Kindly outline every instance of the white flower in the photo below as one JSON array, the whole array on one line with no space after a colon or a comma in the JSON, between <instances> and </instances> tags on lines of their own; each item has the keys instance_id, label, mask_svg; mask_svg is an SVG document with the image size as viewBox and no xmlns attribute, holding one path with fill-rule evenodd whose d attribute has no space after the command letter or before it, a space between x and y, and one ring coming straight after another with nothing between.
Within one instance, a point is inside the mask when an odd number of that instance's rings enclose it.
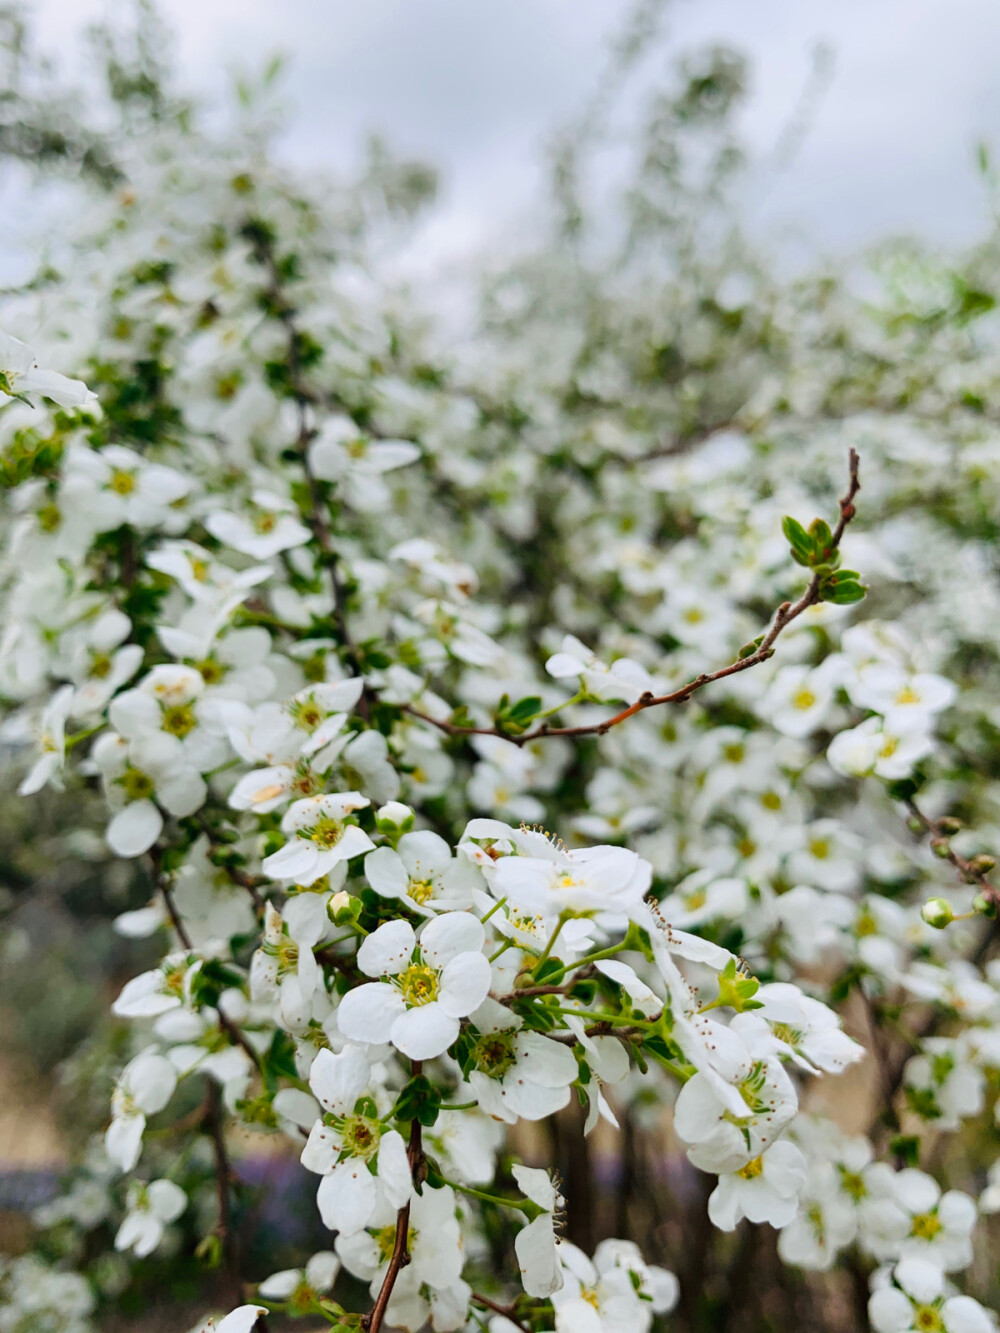
<instances>
[{"instance_id":1,"label":"white flower","mask_svg":"<svg viewBox=\"0 0 1000 1333\"><path fill-rule=\"evenodd\" d=\"M128 1210L115 1238L115 1249L120 1251L132 1249L137 1257L142 1258L153 1252L159 1244L166 1226L178 1218L187 1206L187 1196L178 1185L168 1179L157 1179L147 1185L134 1182L128 1188Z\"/></svg>"},{"instance_id":2,"label":"white flower","mask_svg":"<svg viewBox=\"0 0 1000 1333\"><path fill-rule=\"evenodd\" d=\"M341 1267L339 1258L333 1251L320 1251L311 1256L304 1269L282 1270L269 1276L258 1286L258 1295L270 1301L289 1301L294 1308L310 1308L318 1298L325 1295L333 1288Z\"/></svg>"},{"instance_id":3,"label":"white flower","mask_svg":"<svg viewBox=\"0 0 1000 1333\"><path fill-rule=\"evenodd\" d=\"M467 1077L471 1089L483 1112L512 1125L519 1119L540 1120L565 1106L570 1098L570 1087L578 1075L578 1064L570 1048L535 1031L521 1032L523 1019L488 997L471 1016L470 1034L473 1038L470 1054L473 1066Z\"/></svg>"},{"instance_id":4,"label":"white flower","mask_svg":"<svg viewBox=\"0 0 1000 1333\"><path fill-rule=\"evenodd\" d=\"M993 1333L995 1324L989 1313L977 1302L968 1296L947 1294L943 1272L931 1263L911 1258L901 1260L893 1271L894 1286L887 1278L873 1291L868 1304L869 1319L874 1333L924 1333L927 1329L938 1333Z\"/></svg>"},{"instance_id":5,"label":"white flower","mask_svg":"<svg viewBox=\"0 0 1000 1333\"><path fill-rule=\"evenodd\" d=\"M9 396L27 393L37 393L49 398L61 406L69 408L79 407L96 401L96 395L81 381L68 378L54 371L40 368L33 350L21 341L0 330L0 392Z\"/></svg>"},{"instance_id":6,"label":"white flower","mask_svg":"<svg viewBox=\"0 0 1000 1333\"><path fill-rule=\"evenodd\" d=\"M158 731L131 742L116 733L106 732L95 743L91 756L101 776L109 803L116 810L106 832L107 843L118 856L129 858L141 855L155 843L164 826L160 806L177 817L188 817L201 807L207 797L207 787L200 773L184 761L183 744L176 736Z\"/></svg>"},{"instance_id":7,"label":"white flower","mask_svg":"<svg viewBox=\"0 0 1000 1333\"><path fill-rule=\"evenodd\" d=\"M976 1221L976 1203L967 1195L954 1189L943 1193L933 1177L913 1168L905 1168L892 1178L890 1193L865 1201L861 1209L865 1244L878 1259L915 1259L949 1272L966 1267L972 1260L971 1233Z\"/></svg>"},{"instance_id":8,"label":"white flower","mask_svg":"<svg viewBox=\"0 0 1000 1333\"><path fill-rule=\"evenodd\" d=\"M32 795L51 782L57 783L65 760L65 723L72 705L74 694L73 686L64 686L55 693L44 708L38 727L38 743L41 754L18 788L18 795Z\"/></svg>"},{"instance_id":9,"label":"white flower","mask_svg":"<svg viewBox=\"0 0 1000 1333\"><path fill-rule=\"evenodd\" d=\"M310 946L294 944L285 936L285 927L282 915L269 901L265 907L261 944L252 957L249 976L251 997L255 1003L276 1003L281 1025L290 1032L299 1033L305 1029L312 1015L312 1001L314 994L321 985L321 971Z\"/></svg>"},{"instance_id":10,"label":"white flower","mask_svg":"<svg viewBox=\"0 0 1000 1333\"><path fill-rule=\"evenodd\" d=\"M779 1253L783 1262L817 1271L826 1271L831 1267L839 1251L853 1240L857 1232L856 1204L843 1187L846 1171L839 1172L831 1161L814 1161L808 1162L808 1174L805 1186L799 1197L798 1213L781 1231L778 1240ZM854 1186L863 1189L860 1176ZM782 1140L774 1148L781 1147Z\"/></svg>"},{"instance_id":11,"label":"white flower","mask_svg":"<svg viewBox=\"0 0 1000 1333\"><path fill-rule=\"evenodd\" d=\"M325 1226L346 1236L367 1227L379 1200L378 1184L389 1207L398 1210L410 1200L412 1189L411 1173L404 1142L397 1130L387 1130L379 1118L373 1096L371 1070L363 1049L349 1043L338 1055L325 1048L318 1053L309 1074L310 1087L328 1114L325 1119L315 1121L300 1159L305 1167L323 1176L318 1189L317 1202Z\"/></svg>"},{"instance_id":12,"label":"white flower","mask_svg":"<svg viewBox=\"0 0 1000 1333\"><path fill-rule=\"evenodd\" d=\"M405 834L400 838L396 850L383 846L370 853L365 862L365 875L370 885L380 896L400 900L412 910L422 915L437 911L451 911L470 907L474 900L474 890L483 881L465 858L454 859L450 848L443 838L431 831L422 830Z\"/></svg>"},{"instance_id":13,"label":"white flower","mask_svg":"<svg viewBox=\"0 0 1000 1333\"><path fill-rule=\"evenodd\" d=\"M926 673L910 674L897 666L880 663L873 663L859 668L856 679L845 682L848 693L855 704L882 714L889 730L897 734L928 731L932 728L936 714L951 706L957 694L957 687L944 677Z\"/></svg>"},{"instance_id":14,"label":"white flower","mask_svg":"<svg viewBox=\"0 0 1000 1333\"><path fill-rule=\"evenodd\" d=\"M897 779L909 776L914 765L934 749L934 739L923 731L895 732L880 718L874 717L866 720L856 727L836 735L827 750L827 760L836 772L846 776L861 777L873 774L884 779Z\"/></svg>"},{"instance_id":15,"label":"white flower","mask_svg":"<svg viewBox=\"0 0 1000 1333\"><path fill-rule=\"evenodd\" d=\"M788 983L774 982L759 987L753 998L762 1006L752 1015L766 1021L780 1048L785 1051L803 1068L813 1072L838 1073L864 1057L865 1050L841 1029L839 1016L827 1006L803 993L798 986Z\"/></svg>"},{"instance_id":16,"label":"white flower","mask_svg":"<svg viewBox=\"0 0 1000 1333\"><path fill-rule=\"evenodd\" d=\"M498 898L505 898L512 906L549 917L565 911L581 913L616 913L645 920L646 915L643 900L651 882L652 866L634 852L620 847L600 846L570 851L548 844L550 854L546 856L505 856L497 862L493 877L493 891Z\"/></svg>"},{"instance_id":17,"label":"white flower","mask_svg":"<svg viewBox=\"0 0 1000 1333\"><path fill-rule=\"evenodd\" d=\"M366 938L358 951L358 965L367 976L387 978L351 989L341 1000L337 1013L339 1029L349 1040L375 1044L390 1042L411 1059L424 1060L440 1055L457 1039L461 1019L476 1010L485 998L491 983L491 969L482 949L486 933L480 921L469 913L455 912L436 916L423 927L418 944L412 927L403 920L388 921Z\"/></svg>"},{"instance_id":18,"label":"white flower","mask_svg":"<svg viewBox=\"0 0 1000 1333\"><path fill-rule=\"evenodd\" d=\"M542 1299L550 1296L561 1289L564 1283L563 1269L559 1258L554 1226L554 1215L561 1210L565 1201L547 1171L516 1164L511 1167L514 1179L525 1196L544 1211L517 1233L514 1244L524 1290L528 1295Z\"/></svg>"},{"instance_id":19,"label":"white flower","mask_svg":"<svg viewBox=\"0 0 1000 1333\"><path fill-rule=\"evenodd\" d=\"M830 669L825 662L820 668L813 668L803 665L793 665L782 667L777 674L761 705L761 710L776 729L785 735L798 738L809 735L823 725L829 713L834 697L835 683Z\"/></svg>"},{"instance_id":20,"label":"white flower","mask_svg":"<svg viewBox=\"0 0 1000 1333\"><path fill-rule=\"evenodd\" d=\"M628 1242L610 1239L598 1245L593 1262L577 1247L566 1241L559 1242L558 1251L565 1280L563 1287L552 1295L557 1333L645 1333L651 1326L653 1315L668 1312L677 1301L677 1279L666 1270L646 1265L636 1246Z\"/></svg>"},{"instance_id":21,"label":"white flower","mask_svg":"<svg viewBox=\"0 0 1000 1333\"><path fill-rule=\"evenodd\" d=\"M281 829L292 838L285 846L265 859L261 865L264 873L275 879L286 879L307 886L329 873L340 863L373 849L374 845L366 833L347 818L350 814L369 805L369 800L355 791L316 796L294 802L282 819Z\"/></svg>"},{"instance_id":22,"label":"white flower","mask_svg":"<svg viewBox=\"0 0 1000 1333\"><path fill-rule=\"evenodd\" d=\"M656 694L660 686L639 663L627 658L619 658L609 666L600 660L573 635L565 635L560 652L549 657L545 665L548 673L556 679L579 679L581 687L590 698L601 702L620 701L632 704L645 694Z\"/></svg>"},{"instance_id":23,"label":"white flower","mask_svg":"<svg viewBox=\"0 0 1000 1333\"><path fill-rule=\"evenodd\" d=\"M311 532L296 516L297 510L288 498L259 490L254 492L246 506L247 514L221 510L211 513L205 520L205 527L218 541L256 559L265 560L283 551L301 546L310 540Z\"/></svg>"},{"instance_id":24,"label":"white flower","mask_svg":"<svg viewBox=\"0 0 1000 1333\"><path fill-rule=\"evenodd\" d=\"M112 1121L105 1135L105 1146L109 1159L123 1171L131 1171L139 1159L147 1115L156 1113L164 1108L173 1094L177 1081L177 1075L171 1062L149 1049L136 1057L122 1070L112 1098Z\"/></svg>"},{"instance_id":25,"label":"white flower","mask_svg":"<svg viewBox=\"0 0 1000 1333\"><path fill-rule=\"evenodd\" d=\"M798 1209L798 1196L806 1181L806 1160L800 1149L787 1140L779 1140L761 1155L752 1159L735 1172L721 1176L708 1202L709 1218L721 1230L732 1231L744 1216L754 1223L766 1222L777 1229L793 1221Z\"/></svg>"},{"instance_id":26,"label":"white flower","mask_svg":"<svg viewBox=\"0 0 1000 1333\"><path fill-rule=\"evenodd\" d=\"M753 1015L737 1015L730 1027L708 1021L710 1036L705 1039L707 1052L704 1063L682 1087L674 1108L674 1128L688 1146L688 1158L701 1169L721 1173L734 1171L762 1154L778 1137L782 1128L792 1119L798 1106L795 1090L779 1061L772 1055L770 1039L761 1045L758 1034L751 1028L745 1036L739 1027L739 1020Z\"/></svg>"},{"instance_id":27,"label":"white flower","mask_svg":"<svg viewBox=\"0 0 1000 1333\"><path fill-rule=\"evenodd\" d=\"M446 1293L460 1283L463 1263L462 1234L455 1212L455 1193L449 1186L436 1190L425 1184L421 1192L413 1195L410 1206L409 1264L403 1272L410 1275L400 1291L400 1309L390 1301L388 1317L396 1327L405 1320L405 1326L414 1333L425 1325L429 1312L429 1299L419 1300L421 1291L425 1286L432 1293ZM336 1238L336 1251L347 1269L357 1277L370 1281L373 1298L377 1296L394 1247L397 1221L396 1211L381 1198L369 1229Z\"/></svg>"},{"instance_id":28,"label":"white flower","mask_svg":"<svg viewBox=\"0 0 1000 1333\"><path fill-rule=\"evenodd\" d=\"M390 495L381 477L387 472L409 464L421 456L419 446L404 440L369 440L348 416L335 416L327 419L310 445L308 452L309 466L314 476L321 480L341 483L348 504L363 512L377 512L386 508L390 501Z\"/></svg>"},{"instance_id":29,"label":"white flower","mask_svg":"<svg viewBox=\"0 0 1000 1333\"><path fill-rule=\"evenodd\" d=\"M971 1061L966 1043L959 1039L927 1037L922 1043L920 1052L907 1061L903 1076L903 1083L912 1109L932 1123L936 1130L957 1130L962 1119L979 1114L984 1104L984 1075Z\"/></svg>"},{"instance_id":30,"label":"white flower","mask_svg":"<svg viewBox=\"0 0 1000 1333\"><path fill-rule=\"evenodd\" d=\"M75 444L68 448L64 465L60 504L68 513L77 510L88 513L97 531L109 531L125 523L143 529L159 527L167 521L173 505L185 498L191 488L191 482L178 471L160 464L147 462L141 455L121 445L108 445L99 451Z\"/></svg>"},{"instance_id":31,"label":"white flower","mask_svg":"<svg viewBox=\"0 0 1000 1333\"><path fill-rule=\"evenodd\" d=\"M189 956L185 951L166 955L158 967L138 975L127 982L110 1008L117 1017L134 1018L156 1017L181 1006L188 995L193 976L200 964L196 962L189 968Z\"/></svg>"}]
</instances>

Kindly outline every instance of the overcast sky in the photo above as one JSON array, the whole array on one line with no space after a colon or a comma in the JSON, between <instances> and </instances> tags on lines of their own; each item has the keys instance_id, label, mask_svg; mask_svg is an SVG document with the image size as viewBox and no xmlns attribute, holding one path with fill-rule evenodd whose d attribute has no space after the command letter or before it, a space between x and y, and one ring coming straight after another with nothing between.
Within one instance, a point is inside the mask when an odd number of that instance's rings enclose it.
<instances>
[{"instance_id":1,"label":"overcast sky","mask_svg":"<svg viewBox=\"0 0 1000 1333\"><path fill-rule=\"evenodd\" d=\"M277 48L292 57L290 87L299 110L284 149L301 163L338 168L350 164L365 133L378 129L404 151L426 157L443 168L445 189L431 244L442 251L496 239L524 217L537 193L538 165L546 136L580 106L601 68L606 42L631 8L630 0L161 0L161 7L177 30L183 67L194 88L217 91L233 63L257 63ZM760 225L792 224L822 248L850 249L889 232L913 232L946 242L973 237L985 217L984 198L973 168L974 144L984 138L1000 149L1000 2L989 0L674 0L666 22L671 52L718 39L746 51L753 61L753 95L745 126L754 145L765 154L774 145L809 75L810 53L820 40L830 44L836 61L831 83L795 159L757 206ZM80 58L74 36L86 20L102 12L105 0L30 0L41 35L71 65Z\"/></svg>"}]
</instances>

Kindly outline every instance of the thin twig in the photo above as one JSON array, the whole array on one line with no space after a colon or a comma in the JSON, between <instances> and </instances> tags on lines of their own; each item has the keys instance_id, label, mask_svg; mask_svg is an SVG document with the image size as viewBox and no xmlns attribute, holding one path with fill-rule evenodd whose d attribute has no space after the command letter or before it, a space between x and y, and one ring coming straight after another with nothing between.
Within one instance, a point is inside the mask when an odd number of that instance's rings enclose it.
<instances>
[{"instance_id":1,"label":"thin twig","mask_svg":"<svg viewBox=\"0 0 1000 1333\"><path fill-rule=\"evenodd\" d=\"M224 1116L221 1089L214 1079L208 1078L207 1107L204 1122L206 1131L212 1139L215 1165L215 1175L219 1217L217 1231L235 1305L240 1305L243 1300L243 1284L240 1261L238 1239L233 1223L231 1201L232 1172L225 1139Z\"/></svg>"},{"instance_id":2,"label":"thin twig","mask_svg":"<svg viewBox=\"0 0 1000 1333\"><path fill-rule=\"evenodd\" d=\"M672 692L661 695L646 692L631 705L599 723L575 726L557 727L544 723L532 731L516 736L497 727L464 726L434 717L409 705L404 705L402 710L451 736L485 735L498 736L520 747L539 739L558 736L567 737L600 736L629 718L652 707L684 702L707 685L750 669L769 659L773 654L773 645L784 629L820 599L821 574L814 573L806 590L796 602L784 602L778 607L770 626L754 652L710 673L703 673ZM856 514L854 500L860 488L858 453L852 448L849 454L849 483L847 491L840 501L840 515L830 541L831 552L837 549L847 526Z\"/></svg>"},{"instance_id":3,"label":"thin twig","mask_svg":"<svg viewBox=\"0 0 1000 1333\"><path fill-rule=\"evenodd\" d=\"M397 1215L395 1240L393 1250L385 1276L372 1310L361 1317L361 1327L368 1333L378 1333L381 1329L396 1281L402 1268L411 1261L408 1246L410 1205L408 1201ZM407 1154L414 1186L419 1187L425 1177L425 1159L422 1146L422 1127L416 1116L411 1123ZM420 1074L423 1062L411 1061L411 1067L414 1078Z\"/></svg>"},{"instance_id":4,"label":"thin twig","mask_svg":"<svg viewBox=\"0 0 1000 1333\"><path fill-rule=\"evenodd\" d=\"M153 867L155 881L160 892L173 928L185 950L191 952L194 948L193 942L174 901L169 876L161 872L162 850L157 843L148 851ZM220 1027L228 1034L232 1042L240 1046L250 1058L257 1071L261 1073L261 1062L258 1054L240 1028L220 1009L217 1014Z\"/></svg>"},{"instance_id":5,"label":"thin twig","mask_svg":"<svg viewBox=\"0 0 1000 1333\"><path fill-rule=\"evenodd\" d=\"M513 1304L505 1306L478 1292L471 1292L471 1300L484 1307L504 1317L525 1333L531 1333L527 1326L514 1314L515 1308Z\"/></svg>"}]
</instances>

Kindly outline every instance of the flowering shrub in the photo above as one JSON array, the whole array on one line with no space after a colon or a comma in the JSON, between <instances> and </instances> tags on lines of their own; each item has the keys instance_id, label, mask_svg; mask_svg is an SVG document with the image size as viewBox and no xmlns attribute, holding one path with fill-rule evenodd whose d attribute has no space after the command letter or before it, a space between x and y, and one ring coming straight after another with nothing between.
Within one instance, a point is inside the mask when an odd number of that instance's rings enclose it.
<instances>
[{"instance_id":1,"label":"flowering shrub","mask_svg":"<svg viewBox=\"0 0 1000 1333\"><path fill-rule=\"evenodd\" d=\"M355 189L325 192L282 171L268 154L268 118L252 96L237 128L212 137L187 110L159 108L123 139L56 267L5 300L5 323L33 340L0 336L4 736L18 753L24 801L57 789L99 797L106 856L130 862L142 895L115 922L124 938L155 941L158 961L126 982L111 1005L124 1037L102 1141L43 1225L114 1226L114 1248L133 1262L184 1249L224 1276L206 1295L231 1311L199 1328L249 1333L273 1312L346 1328L610 1331L715 1325L711 1230L745 1236L733 1263L772 1273L758 1229L773 1228L784 1265L841 1274L877 1330L990 1330L989 1271L978 1269L1000 1181L945 1136L985 1124L1000 1072L1000 969L992 956L997 898L978 839L997 826L995 503L1000 457L989 405L997 361L995 250L986 247L961 274L897 252L881 302L864 307L830 277L781 285L716 224L740 69L718 53L655 102L618 263L587 248L571 208L559 244L488 279L482 320L459 353L372 264L372 253L411 205L415 176L380 159ZM648 1247L595 1234L587 1138L603 1119L635 1172L642 1131L666 1106L677 1145L701 1181L680 1243L658 1219ZM241 1252L232 1146L246 1132L271 1134L297 1155L329 1243L287 1270L248 1272ZM130 1270L77 1245L74 1257L16 1258L0 1274L0 1329L85 1328L95 1300L127 1287ZM779 1327L770 1304L789 1277L752 1297L753 1326ZM667 1190L648 1157L647 1203L662 1220ZM549 1155L525 1125L553 1124ZM847 1326L835 1303L816 1326Z\"/></svg>"}]
</instances>

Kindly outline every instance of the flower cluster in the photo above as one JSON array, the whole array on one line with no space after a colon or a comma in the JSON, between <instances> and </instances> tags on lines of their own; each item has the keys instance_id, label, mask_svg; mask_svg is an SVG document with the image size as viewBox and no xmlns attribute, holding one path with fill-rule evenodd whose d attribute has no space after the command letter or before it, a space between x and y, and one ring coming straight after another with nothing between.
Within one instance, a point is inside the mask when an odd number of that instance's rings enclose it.
<instances>
[{"instance_id":1,"label":"flower cluster","mask_svg":"<svg viewBox=\"0 0 1000 1333\"><path fill-rule=\"evenodd\" d=\"M10 322L95 388L46 370L16 337L0 335L1 724L26 802L85 793L103 816L95 858L133 875L118 934L158 942L111 1003L121 1041L98 1169L102 1207L91 1214L82 1186L48 1209L49 1225L113 1226L115 1268L187 1248L228 1275L230 1314L201 1328L246 1333L270 1310L352 1327L343 1292L368 1286L364 1328L591 1333L648 1330L683 1299L684 1252L600 1235L581 1218L581 1179L511 1157L526 1125L549 1120L587 1156L593 1134L619 1148L665 1108L684 1171L702 1174L708 1223L719 1233L767 1223L785 1264L823 1272L850 1261L877 1330L978 1333L994 1323L964 1288L999 1182L940 1180L939 1136L994 1113L1000 1067L1000 965L990 957L998 897L952 806L997 824L996 797L962 778L997 731L987 669L997 651L994 583L977 529L998 488L1000 450L971 446L975 514L927 531L895 521L908 496L893 450L937 487L958 464L945 444L908 436L835 396L854 372L773 300L790 358L783 390L764 381L724 415L710 347L714 320L738 341L725 306L678 287L678 328L652 327L645 283L605 304L593 332L556 270L509 274L464 366L366 279L363 215L375 186L321 201L269 165L263 128L252 124L198 156L165 131L128 163L128 187L87 216L53 304L44 283L11 303ZM231 1198L234 1132L273 1135L298 1161L327 1242L274 1274L242 1272ZM57 1306L66 1327L84 1329L95 1296L81 1276L30 1258L0 1270L0 1329ZM974 679L952 684L963 634L976 644ZM983 606L938 576L965 563ZM831 418L807 450L800 445L815 400ZM665 393L676 373L692 396Z\"/></svg>"}]
</instances>

